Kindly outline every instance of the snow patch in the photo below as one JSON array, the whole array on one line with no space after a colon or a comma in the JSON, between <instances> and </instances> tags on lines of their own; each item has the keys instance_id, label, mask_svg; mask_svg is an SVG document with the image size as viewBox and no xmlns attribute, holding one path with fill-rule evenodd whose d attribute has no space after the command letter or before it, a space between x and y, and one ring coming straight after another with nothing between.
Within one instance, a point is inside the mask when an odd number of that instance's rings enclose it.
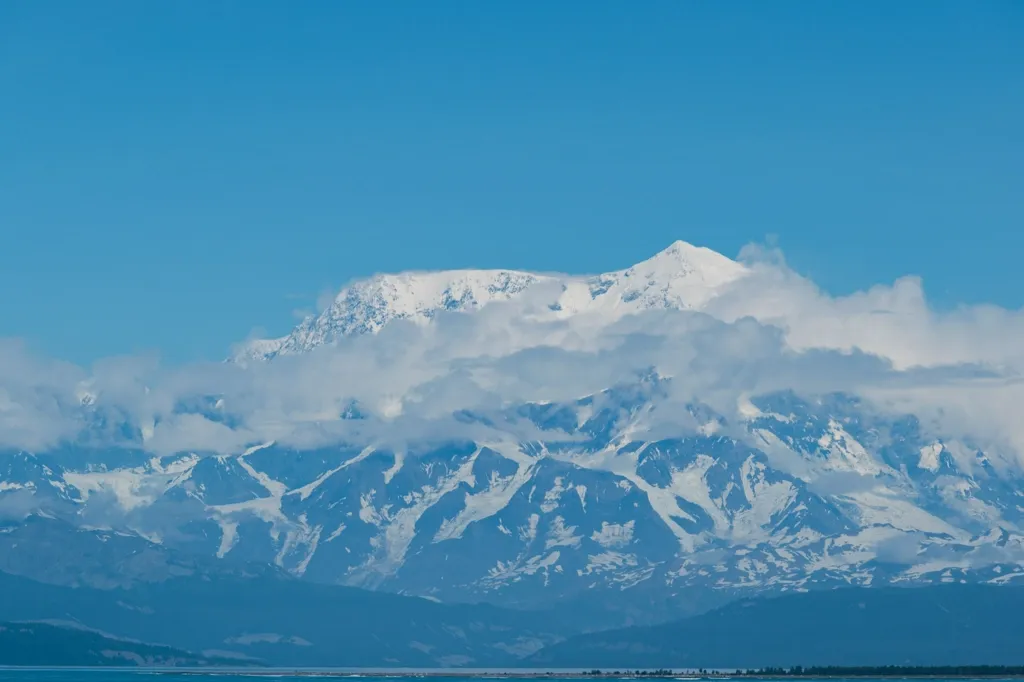
<instances>
[{"instance_id":1,"label":"snow patch","mask_svg":"<svg viewBox=\"0 0 1024 682\"><path fill-rule=\"evenodd\" d=\"M537 555L522 561L505 562L499 561L488 573L486 577L482 582L486 587L495 588L513 582L519 582L523 576L532 576L539 572L545 575L544 584L548 584L548 572L550 568L556 565L560 557L560 551L553 551L545 556Z\"/></svg>"},{"instance_id":2,"label":"snow patch","mask_svg":"<svg viewBox=\"0 0 1024 682\"><path fill-rule=\"evenodd\" d=\"M579 547L582 539L580 536L575 535L576 526L566 526L564 519L560 516L556 516L551 524L547 534L545 545L545 549L549 549L560 546L575 548Z\"/></svg>"},{"instance_id":3,"label":"snow patch","mask_svg":"<svg viewBox=\"0 0 1024 682\"><path fill-rule=\"evenodd\" d=\"M303 502L320 486L331 477L340 471L365 459L374 452L373 446L365 448L356 456L346 461L337 467L329 470L307 485L292 490L287 493L289 495L297 495Z\"/></svg>"},{"instance_id":4,"label":"snow patch","mask_svg":"<svg viewBox=\"0 0 1024 682\"><path fill-rule=\"evenodd\" d=\"M563 484L563 477L555 477L553 486L545 493L542 504L539 506L544 513L549 513L557 509L561 496L567 489Z\"/></svg>"},{"instance_id":5,"label":"snow patch","mask_svg":"<svg viewBox=\"0 0 1024 682\"><path fill-rule=\"evenodd\" d=\"M918 466L923 469L933 472L939 471L940 465L940 456L943 450L943 444L936 442L921 448L919 453L920 455Z\"/></svg>"},{"instance_id":6,"label":"snow patch","mask_svg":"<svg viewBox=\"0 0 1024 682\"><path fill-rule=\"evenodd\" d=\"M518 467L515 473L510 476L502 477L494 470L482 492L465 495L463 508L454 518L445 520L433 539L433 543L460 538L470 524L491 517L505 508L515 495L532 476L535 461L523 453L517 445L491 444L490 449L517 463Z\"/></svg>"},{"instance_id":7,"label":"snow patch","mask_svg":"<svg viewBox=\"0 0 1024 682\"><path fill-rule=\"evenodd\" d=\"M624 546L632 542L635 524L635 520L631 520L623 524L618 524L606 522L602 522L601 529L592 533L591 538L596 543L605 548L612 548Z\"/></svg>"},{"instance_id":8,"label":"snow patch","mask_svg":"<svg viewBox=\"0 0 1024 682\"><path fill-rule=\"evenodd\" d=\"M575 490L580 500L581 507L583 512L586 512L586 498L587 486L579 484L575 486Z\"/></svg>"}]
</instances>

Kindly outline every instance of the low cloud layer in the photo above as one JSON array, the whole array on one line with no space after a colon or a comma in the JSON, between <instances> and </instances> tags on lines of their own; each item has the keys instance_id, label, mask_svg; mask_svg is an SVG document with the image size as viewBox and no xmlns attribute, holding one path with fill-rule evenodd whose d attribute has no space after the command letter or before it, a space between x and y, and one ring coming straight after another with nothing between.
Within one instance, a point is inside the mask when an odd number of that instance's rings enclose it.
<instances>
[{"instance_id":1,"label":"low cloud layer","mask_svg":"<svg viewBox=\"0 0 1024 682\"><path fill-rule=\"evenodd\" d=\"M844 297L831 297L786 267L779 254L751 248L743 253L752 273L721 291L701 312L650 311L608 322L590 314L556 321L534 314L549 302L551 293L539 287L510 302L495 302L473 313L442 313L428 326L395 320L377 335L352 337L304 355L241 366L224 362L168 367L152 357L108 358L87 369L37 355L17 341L0 340L0 447L40 451L76 439L123 442L126 423L143 435L146 449L161 454L183 451L235 453L254 443L273 440L301 447L340 441L406 442L454 436L486 437L487 425L454 418L459 410L486 411L517 403L573 400L631 380L651 368L672 379L668 404L701 401L730 420L746 397L783 388L809 394L849 390L884 408L917 414L937 434L992 444L1015 454L1024 452L1024 431L1016 412L1024 397L1024 313L989 306L972 306L942 313L928 306L920 280L909 278ZM661 409L649 428L665 431L682 428L681 412ZM371 419L344 419L355 405ZM502 427L521 430L520 437L538 436L522 424Z\"/></svg>"}]
</instances>

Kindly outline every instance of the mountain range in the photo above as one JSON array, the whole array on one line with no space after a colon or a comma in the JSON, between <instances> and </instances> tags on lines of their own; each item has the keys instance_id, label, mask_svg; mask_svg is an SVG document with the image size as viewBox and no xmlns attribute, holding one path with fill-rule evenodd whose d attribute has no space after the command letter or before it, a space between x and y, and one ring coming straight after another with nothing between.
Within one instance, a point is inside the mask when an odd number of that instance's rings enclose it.
<instances>
[{"instance_id":1,"label":"mountain range","mask_svg":"<svg viewBox=\"0 0 1024 682\"><path fill-rule=\"evenodd\" d=\"M243 343L222 370L265 377L298 376L299 397L310 398L330 364L371 350L383 365L423 379L414 392L371 394L356 388L358 364L331 383L332 400L303 421L304 437L261 438L233 449L156 447L160 421L142 422L105 407L103 391L83 384L74 407L82 434L44 449L10 448L0 456L0 572L82 590L138 590L212 575L227 582L273 579L392 593L421 605L490 604L506 609L568 608L578 621L541 628L516 622L513 640L476 638L470 648L424 641L421 658L385 652L373 660L420 664L497 661L479 647L536 657L538 648L589 630L655 623L700 614L738 600L852 587L1024 584L1024 473L1015 453L970 436L938 433L922 414L881 404L851 388L820 390L775 379L760 390L730 391L741 380L707 360L728 344L704 331L755 325L734 303L757 277L757 268L679 241L651 259L625 270L587 277L502 270L385 274L346 286L321 314L309 317L285 337ZM256 433L235 408L241 397L206 393L177 397L172 420ZM685 370L649 360L650 328L670 337L680 325L696 333ZM473 348L438 371L432 357L465 347ZM597 388L573 395L567 369ZM814 359L814 352L794 349L786 362ZM566 348L575 352L543 365L534 362ZM610 337L630 352L612 355L604 345ZM426 335L436 343L428 353L412 346ZM227 627L211 639L247 637ZM185 649L198 644L154 634ZM443 626L477 632L461 621ZM617 366L624 355L637 363Z\"/></svg>"}]
</instances>

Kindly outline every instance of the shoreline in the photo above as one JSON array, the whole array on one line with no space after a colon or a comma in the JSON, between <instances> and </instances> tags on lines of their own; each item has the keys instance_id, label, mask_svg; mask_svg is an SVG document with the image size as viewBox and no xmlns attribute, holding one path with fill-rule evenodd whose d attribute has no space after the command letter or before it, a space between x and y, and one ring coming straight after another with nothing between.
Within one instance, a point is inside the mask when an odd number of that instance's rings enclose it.
<instances>
[{"instance_id":1,"label":"shoreline","mask_svg":"<svg viewBox=\"0 0 1024 682\"><path fill-rule=\"evenodd\" d=\"M685 672L661 674L645 674L604 672L596 674L570 671L564 672L551 671L545 672L522 671L480 672L450 670L403 672L398 671L306 670L268 669L251 668L245 669L167 669L151 672L164 675L183 675L212 676L235 675L269 677L381 678L399 678L524 679L580 680L587 679L647 680L835 680L979 680L1024 679L1023 673L964 674L834 674L830 675L790 674L775 675L767 674L717 673L697 674Z\"/></svg>"}]
</instances>

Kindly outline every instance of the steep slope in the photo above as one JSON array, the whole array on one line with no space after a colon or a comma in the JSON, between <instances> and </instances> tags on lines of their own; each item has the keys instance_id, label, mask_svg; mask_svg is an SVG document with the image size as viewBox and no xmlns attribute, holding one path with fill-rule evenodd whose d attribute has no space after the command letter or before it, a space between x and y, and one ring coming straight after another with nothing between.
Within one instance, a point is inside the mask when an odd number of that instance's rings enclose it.
<instances>
[{"instance_id":1,"label":"steep slope","mask_svg":"<svg viewBox=\"0 0 1024 682\"><path fill-rule=\"evenodd\" d=\"M139 666L154 667L228 665L247 665L245 660L198 655L174 648L110 637L103 634L73 626L34 622L0 623L0 666L31 666L35 667L70 666Z\"/></svg>"},{"instance_id":2,"label":"steep slope","mask_svg":"<svg viewBox=\"0 0 1024 682\"><path fill-rule=\"evenodd\" d=\"M914 589L847 589L815 592L758 600L745 600L697 617L653 627L638 627L580 636L544 649L523 663L540 667L656 668L744 668L821 665L848 666L908 665L912 666L1019 665L1022 656L1024 589L983 586L947 585Z\"/></svg>"},{"instance_id":3,"label":"steep slope","mask_svg":"<svg viewBox=\"0 0 1024 682\"><path fill-rule=\"evenodd\" d=\"M0 620L63 622L135 640L156 642L193 651L218 652L206 655L242 660L257 659L273 665L306 666L393 666L426 667L468 665L503 665L574 632L556 612L539 614L504 610L484 605L445 605L422 599L271 577L208 576L180 578L110 590L54 586L0 573Z\"/></svg>"}]
</instances>

